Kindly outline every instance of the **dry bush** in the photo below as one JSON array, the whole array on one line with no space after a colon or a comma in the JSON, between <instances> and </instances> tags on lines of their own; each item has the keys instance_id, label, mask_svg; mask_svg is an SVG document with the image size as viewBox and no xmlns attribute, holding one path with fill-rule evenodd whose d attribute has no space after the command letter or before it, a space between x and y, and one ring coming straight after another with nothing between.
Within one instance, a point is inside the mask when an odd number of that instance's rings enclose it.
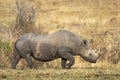
<instances>
[{"instance_id":1,"label":"dry bush","mask_svg":"<svg viewBox=\"0 0 120 80\"><path fill-rule=\"evenodd\" d=\"M98 47L99 49L99 53L102 54L102 55L99 60L102 61L106 61L114 63L118 63L120 59L120 47L119 49L120 45L120 31L118 27L120 24L119 20L117 20L116 18L112 18L108 20L108 22L107 20L105 24L100 27L103 28L105 27L107 28L103 30L103 29L100 30L99 34L97 34L93 35L94 40L95 44L94 42L94 47Z\"/></svg>"},{"instance_id":2,"label":"dry bush","mask_svg":"<svg viewBox=\"0 0 120 80\"><path fill-rule=\"evenodd\" d=\"M18 13L16 19L15 25L13 27L12 25L13 33L19 35L30 32L38 32L38 29L36 28L34 22L35 24L35 10L30 2L27 2L22 0L20 1L21 0L16 0L16 4Z\"/></svg>"}]
</instances>

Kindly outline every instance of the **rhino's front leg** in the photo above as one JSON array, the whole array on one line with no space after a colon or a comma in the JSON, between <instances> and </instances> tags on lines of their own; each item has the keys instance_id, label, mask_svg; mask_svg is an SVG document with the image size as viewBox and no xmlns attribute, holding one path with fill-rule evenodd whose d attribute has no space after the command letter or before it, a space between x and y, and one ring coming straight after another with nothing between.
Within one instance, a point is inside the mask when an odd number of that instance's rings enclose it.
<instances>
[{"instance_id":1,"label":"rhino's front leg","mask_svg":"<svg viewBox=\"0 0 120 80\"><path fill-rule=\"evenodd\" d=\"M70 69L71 67L75 62L75 60L73 56L72 55L67 58L69 62L69 63L66 64L66 69Z\"/></svg>"},{"instance_id":2,"label":"rhino's front leg","mask_svg":"<svg viewBox=\"0 0 120 80\"><path fill-rule=\"evenodd\" d=\"M62 68L65 69L66 67L66 65L67 59L63 59L62 57L61 61L62 59L61 64Z\"/></svg>"},{"instance_id":3,"label":"rhino's front leg","mask_svg":"<svg viewBox=\"0 0 120 80\"><path fill-rule=\"evenodd\" d=\"M62 68L66 68L67 69L71 68L71 67L75 62L75 60L72 54L71 55L71 50L69 48L63 47L61 48L59 48L58 53L61 58L62 58L62 62L61 65L62 63ZM69 61L70 62L66 64L67 59Z\"/></svg>"}]
</instances>

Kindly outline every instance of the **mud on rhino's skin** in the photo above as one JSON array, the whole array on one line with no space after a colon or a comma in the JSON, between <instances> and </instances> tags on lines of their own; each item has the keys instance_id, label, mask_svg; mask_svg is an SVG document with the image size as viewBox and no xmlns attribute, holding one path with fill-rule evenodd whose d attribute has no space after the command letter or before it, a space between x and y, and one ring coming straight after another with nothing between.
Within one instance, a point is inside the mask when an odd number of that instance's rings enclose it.
<instances>
[{"instance_id":1,"label":"mud on rhino's skin","mask_svg":"<svg viewBox=\"0 0 120 80\"><path fill-rule=\"evenodd\" d=\"M14 47L12 63L11 69L15 69L17 64L21 58L24 58L28 64L30 68L33 68L33 63L31 59L31 57L32 57L37 60L46 62L49 61L59 58L61 58L61 64L62 68L71 68L75 61L73 56L78 55L82 57L85 60L89 62L94 63L97 61L98 55L91 49L89 45L90 45L88 41L83 39L82 38L67 30L60 30L54 33L42 36L42 35L37 34L33 33L29 33L25 34L16 40ZM69 63L66 63L68 59Z\"/></svg>"}]
</instances>

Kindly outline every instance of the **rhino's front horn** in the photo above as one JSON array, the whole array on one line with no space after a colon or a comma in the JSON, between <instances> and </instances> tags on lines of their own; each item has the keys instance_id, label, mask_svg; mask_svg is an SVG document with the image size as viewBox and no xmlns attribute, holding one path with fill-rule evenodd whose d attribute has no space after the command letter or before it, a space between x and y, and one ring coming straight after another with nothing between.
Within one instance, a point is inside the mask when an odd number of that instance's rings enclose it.
<instances>
[{"instance_id":1,"label":"rhino's front horn","mask_svg":"<svg viewBox=\"0 0 120 80\"><path fill-rule=\"evenodd\" d=\"M104 54L98 54L98 58L96 59L98 59Z\"/></svg>"}]
</instances>

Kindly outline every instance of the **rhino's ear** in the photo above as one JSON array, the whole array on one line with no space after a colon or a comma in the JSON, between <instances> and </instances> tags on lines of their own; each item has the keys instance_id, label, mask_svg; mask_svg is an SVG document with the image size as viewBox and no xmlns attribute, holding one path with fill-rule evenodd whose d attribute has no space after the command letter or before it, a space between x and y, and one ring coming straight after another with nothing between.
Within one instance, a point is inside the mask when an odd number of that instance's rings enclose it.
<instances>
[{"instance_id":1,"label":"rhino's ear","mask_svg":"<svg viewBox=\"0 0 120 80\"><path fill-rule=\"evenodd\" d=\"M82 45L87 45L88 41L87 40L83 40L82 43Z\"/></svg>"},{"instance_id":2,"label":"rhino's ear","mask_svg":"<svg viewBox=\"0 0 120 80\"><path fill-rule=\"evenodd\" d=\"M93 43L93 39L89 39L88 42L89 44Z\"/></svg>"}]
</instances>

